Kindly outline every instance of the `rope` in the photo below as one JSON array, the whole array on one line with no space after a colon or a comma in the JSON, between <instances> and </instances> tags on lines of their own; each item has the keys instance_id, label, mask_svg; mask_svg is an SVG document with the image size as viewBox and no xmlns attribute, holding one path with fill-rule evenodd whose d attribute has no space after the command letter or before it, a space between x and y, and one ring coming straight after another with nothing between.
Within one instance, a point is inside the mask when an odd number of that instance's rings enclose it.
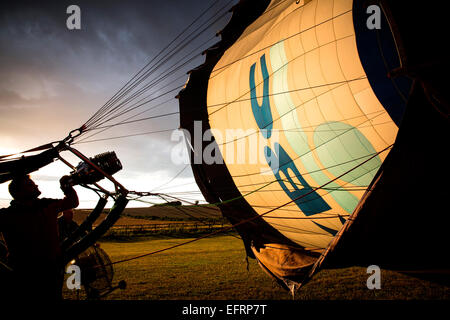
<instances>
[{"instance_id":1,"label":"rope","mask_svg":"<svg viewBox=\"0 0 450 320\"><path fill-rule=\"evenodd\" d=\"M104 113L108 106L115 102L115 99L122 94L138 76L142 72L160 56L166 50L188 30L198 20L209 11L213 7L221 0L217 0L205 10L195 19L180 33L167 45L153 58L133 76L130 80L103 105L85 124L87 127L93 124L98 119L100 114Z\"/></svg>"},{"instance_id":2,"label":"rope","mask_svg":"<svg viewBox=\"0 0 450 320\"><path fill-rule=\"evenodd\" d=\"M193 31L174 48L158 60L154 64L150 69L146 71L132 83L126 85L126 89L115 97L115 99L102 110L102 115L108 111L109 115L119 110L123 105L123 103L113 107L114 104L134 89L153 73L163 65L182 49L188 45L196 38L222 18L227 12L218 18L205 27L202 25L199 26ZM101 118L98 113L94 121L88 121L86 125L90 128L98 124ZM233 1L230 1L212 16L207 22L208 22L215 18L226 6ZM134 93L131 98L132 99L141 94L149 87L145 87ZM194 24L198 19L193 22L175 39L170 43L172 44ZM171 46L169 45L160 52L161 53ZM203 28L199 33L193 34L196 32L203 27ZM149 66L149 62L141 71ZM211 5L201 16L212 7ZM154 61L160 54L151 61ZM109 121L111 117L110 117L105 120ZM158 81L154 81L154 84Z\"/></svg>"},{"instance_id":3,"label":"rope","mask_svg":"<svg viewBox=\"0 0 450 320\"><path fill-rule=\"evenodd\" d=\"M185 245L207 238L220 233L224 231L229 230L236 227L252 221L268 214L300 199L307 196L321 188L322 188L338 179L359 167L369 161L376 156L388 150L394 146L390 145L385 148L372 157L352 168L346 172L335 178L325 183L319 187L314 189L309 192L294 199L286 203L276 207L261 214L257 216L246 219L229 227L225 227L221 229L203 236L168 247L158 250L147 253L133 257L120 260L110 263L113 265L130 261L142 258L176 248Z\"/></svg>"}]
</instances>

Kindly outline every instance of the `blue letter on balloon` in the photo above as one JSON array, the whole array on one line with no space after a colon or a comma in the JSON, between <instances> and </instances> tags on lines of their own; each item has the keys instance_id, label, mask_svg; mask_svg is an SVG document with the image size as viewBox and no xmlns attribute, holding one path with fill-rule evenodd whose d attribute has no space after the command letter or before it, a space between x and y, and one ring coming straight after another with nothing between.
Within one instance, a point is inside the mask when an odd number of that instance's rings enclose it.
<instances>
[{"instance_id":1,"label":"blue letter on balloon","mask_svg":"<svg viewBox=\"0 0 450 320\"><path fill-rule=\"evenodd\" d=\"M249 79L250 83L251 104L254 117L259 127L262 131L263 136L267 139L270 138L272 129L273 123L270 105L269 92L269 75L267 69L265 58L264 54L260 59L261 67L263 78L263 96L262 105L260 106L257 100L256 94L255 77L255 73L256 63L251 66Z\"/></svg>"},{"instance_id":2,"label":"blue letter on balloon","mask_svg":"<svg viewBox=\"0 0 450 320\"><path fill-rule=\"evenodd\" d=\"M292 160L285 150L276 142L274 145L276 151L278 148L278 159L276 159L277 155L272 153L270 147L265 146L265 156L267 161L279 183L282 188L286 193L296 204L305 215L309 216L323 212L332 208L313 190L302 176ZM289 174L288 169L292 171L299 181L303 188L300 189L298 185L294 182ZM280 175L279 171L283 172L284 175L290 184L291 186L291 190L289 190Z\"/></svg>"}]
</instances>

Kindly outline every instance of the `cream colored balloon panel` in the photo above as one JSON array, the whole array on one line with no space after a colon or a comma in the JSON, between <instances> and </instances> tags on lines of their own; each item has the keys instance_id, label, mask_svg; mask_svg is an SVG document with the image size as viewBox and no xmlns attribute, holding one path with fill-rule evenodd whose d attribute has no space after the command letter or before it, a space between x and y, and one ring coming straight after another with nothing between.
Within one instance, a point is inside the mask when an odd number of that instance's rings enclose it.
<instances>
[{"instance_id":1,"label":"cream colored balloon panel","mask_svg":"<svg viewBox=\"0 0 450 320\"><path fill-rule=\"evenodd\" d=\"M249 28L252 32L245 32L236 45L228 50L216 67L209 82L208 101L211 127L223 130L232 128L243 130L242 138L249 147L251 138L244 136L247 129L266 129L257 134L259 138L265 145L265 163L236 163L227 160L227 167L241 193L245 194L262 186L266 183L273 182L265 190L247 195L246 199L259 214L263 215L271 208L290 204L269 214L268 223L291 239L306 247L324 248L356 206L364 191L364 187L371 182L384 157L376 156L363 165L357 166L393 142L397 130L370 88L359 59L355 41L351 11L351 1L336 1L323 0L310 2L298 10L290 3L285 12L276 19L266 16ZM221 110L212 106L225 102L231 103ZM296 217L309 219L282 219ZM322 184L327 187L316 190ZM222 154L226 152L221 145ZM218 140L219 144L226 142Z\"/></svg>"}]
</instances>

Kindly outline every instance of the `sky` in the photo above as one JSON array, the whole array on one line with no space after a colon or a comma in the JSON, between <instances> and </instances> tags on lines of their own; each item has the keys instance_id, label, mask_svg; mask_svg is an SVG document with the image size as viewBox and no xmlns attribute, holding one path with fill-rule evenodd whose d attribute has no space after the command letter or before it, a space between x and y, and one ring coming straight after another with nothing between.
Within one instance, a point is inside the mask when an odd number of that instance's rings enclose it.
<instances>
[{"instance_id":1,"label":"sky","mask_svg":"<svg viewBox=\"0 0 450 320\"><path fill-rule=\"evenodd\" d=\"M158 71L164 75L165 67L178 61L191 52L194 59L148 93L157 96L185 83L188 79L186 73L203 62L205 58L199 53L220 40L214 34L226 25L230 16L223 8L230 8L233 1L222 0L109 1L19 1L0 5L0 155L19 152L66 137L71 130L78 128L84 123L139 70L194 21L193 29L208 26L207 14L196 21L203 11L212 6L209 16L217 12L226 13L202 34L194 39ZM107 151L115 151L124 168L114 177L130 190L150 191L162 185L161 192L172 193L190 191L195 192L186 198L202 200L189 166L171 161L171 155L175 147L180 147L180 142L171 140L172 131L79 144L74 146L89 157ZM179 124L178 114L116 127L97 135L94 139L101 139L178 128ZM43 197L61 198L58 181L62 175L70 173L71 169L58 161L31 174L41 191ZM143 106L137 111L143 111L171 98L168 102L142 115L146 117L178 111L177 89L158 100ZM71 15L66 12L68 5L76 4L80 9L81 30L68 30L66 22ZM98 198L95 193L77 186L81 208L91 208ZM8 182L0 185L0 207L8 206L11 198L7 190ZM80 161L66 151L61 155L75 165ZM147 206L147 203L133 202L128 206ZM187 39L188 32L178 39ZM107 182L104 186L111 187Z\"/></svg>"}]
</instances>

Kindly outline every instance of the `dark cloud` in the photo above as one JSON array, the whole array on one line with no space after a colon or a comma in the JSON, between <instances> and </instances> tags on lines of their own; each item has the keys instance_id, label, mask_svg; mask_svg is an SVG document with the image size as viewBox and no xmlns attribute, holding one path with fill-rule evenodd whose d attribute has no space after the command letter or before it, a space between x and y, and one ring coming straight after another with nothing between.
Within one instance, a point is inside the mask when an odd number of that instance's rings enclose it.
<instances>
[{"instance_id":1,"label":"dark cloud","mask_svg":"<svg viewBox=\"0 0 450 320\"><path fill-rule=\"evenodd\" d=\"M34 104L37 102L33 99L26 99L23 97L18 93L11 90L4 89L0 89L0 100L3 104L0 104L0 108L5 108L26 105Z\"/></svg>"},{"instance_id":2,"label":"dark cloud","mask_svg":"<svg viewBox=\"0 0 450 320\"><path fill-rule=\"evenodd\" d=\"M12 1L0 4L0 73L2 77L0 84L0 147L25 149L62 138L71 130L80 126L130 78L208 7L216 1L211 0L121 1L116 0L100 1L59 1ZM91 155L108 150L116 150L131 178L154 172L167 176L167 181L182 169L184 165L174 165L170 160L171 149L178 143L170 140L170 132L78 145L81 151ZM178 116L171 116L152 121L138 122L132 125L116 127L90 139L129 135L178 127ZM196 41L192 41L177 55L154 74L157 75L188 52L215 34L227 21L223 18ZM66 8L74 3L81 8L81 30L68 30L66 26ZM177 111L178 105L174 91L163 98L173 98L170 102L142 115L147 116ZM199 54L197 59L184 67L180 74L184 75L187 71L203 62L203 57ZM168 89L156 86L153 90L153 97ZM170 89L183 84L187 76L172 84ZM215 12L229 1L221 0L213 10ZM191 170L185 170L180 178L192 176ZM196 26L203 28L206 22L201 19ZM211 45L218 40L213 38ZM168 83L174 78L168 77Z\"/></svg>"}]
</instances>

